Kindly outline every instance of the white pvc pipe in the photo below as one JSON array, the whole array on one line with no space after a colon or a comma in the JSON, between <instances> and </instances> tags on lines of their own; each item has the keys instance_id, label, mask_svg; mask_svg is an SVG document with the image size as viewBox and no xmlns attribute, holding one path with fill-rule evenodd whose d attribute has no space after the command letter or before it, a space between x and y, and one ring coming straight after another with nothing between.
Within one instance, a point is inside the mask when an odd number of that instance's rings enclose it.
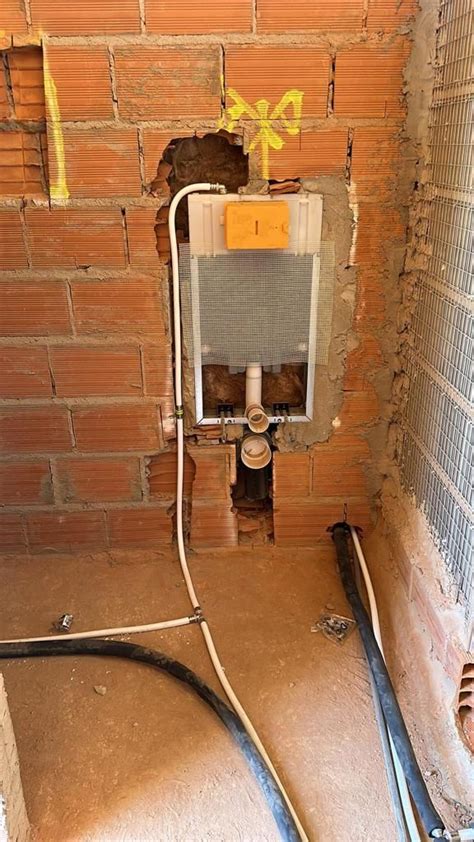
<instances>
[{"instance_id":1,"label":"white pvc pipe","mask_svg":"<svg viewBox=\"0 0 474 842\"><path fill-rule=\"evenodd\" d=\"M245 415L249 426L252 431L256 433L263 433L269 428L269 419L262 405L262 365L251 363L246 366Z\"/></svg>"},{"instance_id":2,"label":"white pvc pipe","mask_svg":"<svg viewBox=\"0 0 474 842\"><path fill-rule=\"evenodd\" d=\"M419 833L404 773L389 730L387 725L391 752L393 759L395 773L408 832L411 842L421 842ZM374 635L382 656L385 661L377 604L373 587L365 557L355 528L351 525L350 532L364 581L368 597L370 612Z\"/></svg>"},{"instance_id":3,"label":"white pvc pipe","mask_svg":"<svg viewBox=\"0 0 474 842\"><path fill-rule=\"evenodd\" d=\"M175 226L176 209L182 198L192 192L217 190L225 193L225 186L206 183L197 183L181 189L174 197L170 205L169 226L173 289L173 311L175 354L175 383L177 454L177 539L179 560L191 603L195 610L201 610L187 562L183 529L183 486L184 464L184 429L182 399L182 361L180 288L178 250ZM229 700L242 721L246 730L268 767L288 807L303 842L309 842L308 838L288 795L253 725L229 682L219 657L207 622L203 620L200 624L206 646L217 676Z\"/></svg>"},{"instance_id":4,"label":"white pvc pipe","mask_svg":"<svg viewBox=\"0 0 474 842\"><path fill-rule=\"evenodd\" d=\"M246 367L246 389L245 393L246 407L252 404L261 404L262 400L262 366L257 364L249 363Z\"/></svg>"},{"instance_id":5,"label":"white pvc pipe","mask_svg":"<svg viewBox=\"0 0 474 842\"><path fill-rule=\"evenodd\" d=\"M0 644L38 642L55 641L71 639L81 640L82 639L100 637L107 637L148 632L156 631L183 626L197 621L194 617L185 617L177 619L147 624L121 627L92 630L70 633L67 632L60 634L46 636L30 637L4 640L0 640Z\"/></svg>"}]
</instances>

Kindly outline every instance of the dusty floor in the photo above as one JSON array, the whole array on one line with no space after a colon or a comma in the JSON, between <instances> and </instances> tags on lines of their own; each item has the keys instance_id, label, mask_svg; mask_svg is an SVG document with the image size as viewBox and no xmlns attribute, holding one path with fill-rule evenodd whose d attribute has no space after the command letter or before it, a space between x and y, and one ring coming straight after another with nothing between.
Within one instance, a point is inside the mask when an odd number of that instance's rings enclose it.
<instances>
[{"instance_id":1,"label":"dusty floor","mask_svg":"<svg viewBox=\"0 0 474 842\"><path fill-rule=\"evenodd\" d=\"M172 679L135 664L97 658L55 658L48 661L2 662L17 740L25 794L31 823L40 842L179 840L278 840L272 817L239 751L213 714ZM304 819L311 840L392 842L396 839L366 669L357 632L342 647L309 630L324 608L348 614L335 566L332 546L316 550L280 551L269 548L190 556L196 585L230 679L253 720ZM75 560L63 557L5 560L1 572L3 591L0 636L47 634L53 619L67 611L75 615L74 630L150 621L189 613L188 603L175 555L168 553L89 556ZM134 637L185 661L218 690L198 627L191 627ZM106 687L105 696L94 691L97 686Z\"/></svg>"}]
</instances>

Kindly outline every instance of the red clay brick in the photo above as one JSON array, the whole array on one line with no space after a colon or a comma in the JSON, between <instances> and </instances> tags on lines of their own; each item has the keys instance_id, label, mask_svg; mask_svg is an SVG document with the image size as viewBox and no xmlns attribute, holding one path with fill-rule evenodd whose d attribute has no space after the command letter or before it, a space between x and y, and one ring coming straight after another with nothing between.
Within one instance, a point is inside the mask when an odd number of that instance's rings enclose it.
<instances>
[{"instance_id":1,"label":"red clay brick","mask_svg":"<svg viewBox=\"0 0 474 842\"><path fill-rule=\"evenodd\" d=\"M2 69L2 73L0 75L0 120L9 120L12 116L10 103L7 94L7 89L5 75Z\"/></svg>"},{"instance_id":2,"label":"red clay brick","mask_svg":"<svg viewBox=\"0 0 474 842\"><path fill-rule=\"evenodd\" d=\"M33 263L34 268L79 267L89 266L106 267L123 267L126 263L121 212L119 208L74 209L54 208L50 210L39 208L27 208L26 217Z\"/></svg>"},{"instance_id":3,"label":"red clay brick","mask_svg":"<svg viewBox=\"0 0 474 842\"><path fill-rule=\"evenodd\" d=\"M159 335L164 333L162 313L158 296L157 281L153 278L144 278L140 280L89 282L80 282L73 284L72 293L76 326L81 333L107 333L149 334L154 333Z\"/></svg>"},{"instance_id":4,"label":"red clay brick","mask_svg":"<svg viewBox=\"0 0 474 842\"><path fill-rule=\"evenodd\" d=\"M364 128L357 127L354 131L352 148L351 179L355 185L358 197L372 197L376 191L380 196L393 189L397 176L397 169L399 165L400 143L393 128L368 127Z\"/></svg>"},{"instance_id":5,"label":"red clay brick","mask_svg":"<svg viewBox=\"0 0 474 842\"><path fill-rule=\"evenodd\" d=\"M75 347L51 348L50 353L51 364L57 395L70 397L94 395L142 395L142 383L140 353L138 347L129 347L111 348L102 346L94 347Z\"/></svg>"},{"instance_id":6,"label":"red clay brick","mask_svg":"<svg viewBox=\"0 0 474 842\"><path fill-rule=\"evenodd\" d=\"M339 417L341 424L338 430L341 433L347 432L364 425L373 420L379 416L379 406L377 396L373 387L368 387L365 391L345 392L341 411Z\"/></svg>"},{"instance_id":7,"label":"red clay brick","mask_svg":"<svg viewBox=\"0 0 474 842\"><path fill-rule=\"evenodd\" d=\"M370 456L367 442L358 436L341 434L333 435L327 442L316 444L312 449L312 496L336 497L342 493L352 497L362 497L368 494L367 480L364 468L369 465Z\"/></svg>"},{"instance_id":8,"label":"red clay brick","mask_svg":"<svg viewBox=\"0 0 474 842\"><path fill-rule=\"evenodd\" d=\"M2 29L8 34L21 34L27 32L27 24L24 3L20 0L2 0Z\"/></svg>"},{"instance_id":9,"label":"red clay brick","mask_svg":"<svg viewBox=\"0 0 474 842\"><path fill-rule=\"evenodd\" d=\"M196 548L203 547L213 547L234 546L238 544L238 529L237 514L232 511L231 502L227 501L205 500L193 499L190 541L191 546Z\"/></svg>"},{"instance_id":10,"label":"red clay brick","mask_svg":"<svg viewBox=\"0 0 474 842\"><path fill-rule=\"evenodd\" d=\"M304 132L292 137L282 132L281 138L284 142L283 148L279 150L270 150L270 178L279 179L305 177L316 177L321 175L338 174L344 173L346 165L348 138L348 133L346 129L335 129L318 131Z\"/></svg>"},{"instance_id":11,"label":"red clay brick","mask_svg":"<svg viewBox=\"0 0 474 842\"><path fill-rule=\"evenodd\" d=\"M35 120L44 119L46 115L45 104L43 74L43 62L42 49L38 47L29 47L21 49L14 49L8 53L7 57L10 73L13 95L15 117L19 120Z\"/></svg>"},{"instance_id":12,"label":"red clay brick","mask_svg":"<svg viewBox=\"0 0 474 842\"><path fill-rule=\"evenodd\" d=\"M49 397L52 393L52 387L46 348L38 346L32 347L0 347L0 398L43 397Z\"/></svg>"},{"instance_id":13,"label":"red clay brick","mask_svg":"<svg viewBox=\"0 0 474 842\"><path fill-rule=\"evenodd\" d=\"M45 407L18 407L1 408L0 413L0 452L6 455L18 453L53 453L70 450L72 446L67 411L64 407L55 406Z\"/></svg>"},{"instance_id":14,"label":"red clay brick","mask_svg":"<svg viewBox=\"0 0 474 842\"><path fill-rule=\"evenodd\" d=\"M310 492L310 453L283 453L275 452L273 459L273 494L274 500L283 497L307 497Z\"/></svg>"},{"instance_id":15,"label":"red clay brick","mask_svg":"<svg viewBox=\"0 0 474 842\"><path fill-rule=\"evenodd\" d=\"M120 4L113 0L102 0L98 3L87 0L75 0L73 14L69 0L31 0L31 10L33 27L55 35L107 34L122 33L136 33L140 31L139 7L138 0L120 0Z\"/></svg>"},{"instance_id":16,"label":"red clay brick","mask_svg":"<svg viewBox=\"0 0 474 842\"><path fill-rule=\"evenodd\" d=\"M359 206L358 232L356 252L356 261L365 268L372 269L374 274L378 275L386 268L387 258L391 257L391 250L395 246L404 246L406 229L398 209L382 207L378 204L361 202ZM383 238L379 235L383 231Z\"/></svg>"},{"instance_id":17,"label":"red clay brick","mask_svg":"<svg viewBox=\"0 0 474 842\"><path fill-rule=\"evenodd\" d=\"M112 510L107 513L108 526L110 545L114 547L170 544L172 539L172 522L167 506L155 506L151 508Z\"/></svg>"},{"instance_id":18,"label":"red clay brick","mask_svg":"<svg viewBox=\"0 0 474 842\"><path fill-rule=\"evenodd\" d=\"M107 459L87 458L59 459L56 468L59 482L60 492L64 502L98 502L133 501L142 499L140 471L138 459Z\"/></svg>"},{"instance_id":19,"label":"red clay brick","mask_svg":"<svg viewBox=\"0 0 474 842\"><path fill-rule=\"evenodd\" d=\"M400 38L390 44L366 44L354 46L346 50L341 50L337 53L334 110L336 116L359 117L401 117L405 113L402 97L402 72L409 54L409 42L405 39Z\"/></svg>"},{"instance_id":20,"label":"red clay brick","mask_svg":"<svg viewBox=\"0 0 474 842\"><path fill-rule=\"evenodd\" d=\"M398 210L394 208L379 207L381 205L362 202L359 206L359 216L356 257L358 263L369 268L380 274L380 268L382 263L387 260L390 250L394 246L404 245L405 237L405 226ZM384 231L384 236L380 238L380 231Z\"/></svg>"},{"instance_id":21,"label":"red clay brick","mask_svg":"<svg viewBox=\"0 0 474 842\"><path fill-rule=\"evenodd\" d=\"M235 445L230 445L220 446L199 446L187 448L188 454L195 464L195 475L193 487L193 494L197 500L206 499L213 499L230 501L230 486L235 483L236 464Z\"/></svg>"},{"instance_id":22,"label":"red clay brick","mask_svg":"<svg viewBox=\"0 0 474 842\"><path fill-rule=\"evenodd\" d=\"M258 0L257 11L257 28L259 32L282 33L294 31L306 32L309 30L322 31L326 36L326 32L360 32L362 28L363 8L363 0L314 0L310 2L306 0L295 0L291 4L284 0Z\"/></svg>"},{"instance_id":23,"label":"red clay brick","mask_svg":"<svg viewBox=\"0 0 474 842\"><path fill-rule=\"evenodd\" d=\"M176 136L176 132L168 131L168 132L148 128L144 128L143 133L143 141L145 164L145 180L148 184L154 181L157 174L158 166L165 150L170 143ZM194 135L196 131L183 129L179 128L179 138L189 137Z\"/></svg>"},{"instance_id":24,"label":"red clay brick","mask_svg":"<svg viewBox=\"0 0 474 842\"><path fill-rule=\"evenodd\" d=\"M156 208L137 208L131 207L126 209L126 220L130 262L133 265L157 267L159 263L157 248L155 229L156 219Z\"/></svg>"},{"instance_id":25,"label":"red clay brick","mask_svg":"<svg viewBox=\"0 0 474 842\"><path fill-rule=\"evenodd\" d=\"M50 73L56 87L60 117L62 121L77 120L99 120L113 117L113 106L108 54L106 47L93 47L55 46L48 43L47 52Z\"/></svg>"},{"instance_id":26,"label":"red clay brick","mask_svg":"<svg viewBox=\"0 0 474 842\"><path fill-rule=\"evenodd\" d=\"M0 513L0 545L4 552L12 552L25 550L26 546L25 537L23 528L21 515L10 513Z\"/></svg>"},{"instance_id":27,"label":"red clay brick","mask_svg":"<svg viewBox=\"0 0 474 842\"><path fill-rule=\"evenodd\" d=\"M416 0L397 0L397 2L389 3L385 0L369 0L367 25L369 32L379 31L383 31L387 32L396 30L401 26L406 25L416 14L418 7Z\"/></svg>"},{"instance_id":28,"label":"red clay brick","mask_svg":"<svg viewBox=\"0 0 474 842\"><path fill-rule=\"evenodd\" d=\"M71 330L66 290L64 283L39 282L34 284L18 282L2 282L0 286L0 333L5 336L43 336L59 334L70 334Z\"/></svg>"},{"instance_id":29,"label":"red clay brick","mask_svg":"<svg viewBox=\"0 0 474 842\"><path fill-rule=\"evenodd\" d=\"M18 461L0 462L0 505L46 504L53 502L53 496L49 464L48 460L34 461Z\"/></svg>"},{"instance_id":30,"label":"red clay brick","mask_svg":"<svg viewBox=\"0 0 474 842\"><path fill-rule=\"evenodd\" d=\"M311 546L315 543L323 541L328 542L330 538L327 527L342 519L345 502L348 507L349 518L351 522L368 530L372 524L372 518L369 502L365 499L340 496L331 500L320 498L306 500L302 499L297 500L281 498L274 503L274 523L275 545L280 546Z\"/></svg>"},{"instance_id":31,"label":"red clay brick","mask_svg":"<svg viewBox=\"0 0 474 842\"><path fill-rule=\"evenodd\" d=\"M252 0L205 0L199 4L194 0L184 0L179 5L172 0L146 0L145 10L147 31L162 34L204 34L218 32L251 32L252 20Z\"/></svg>"},{"instance_id":32,"label":"red clay brick","mask_svg":"<svg viewBox=\"0 0 474 842\"><path fill-rule=\"evenodd\" d=\"M238 544L238 528L237 515L232 509L230 486L236 482L236 462L235 447L231 445L221 446L204 446L188 447L188 453L195 465L195 474L192 491L193 499L191 518L191 544L196 547L229 546Z\"/></svg>"},{"instance_id":33,"label":"red clay brick","mask_svg":"<svg viewBox=\"0 0 474 842\"><path fill-rule=\"evenodd\" d=\"M136 129L99 129L95 128L87 131L79 131L68 129L63 131L67 177L67 186L71 197L136 196L141 195L141 184L138 153L138 141ZM54 149L50 144L49 166L51 181L57 181L57 161Z\"/></svg>"},{"instance_id":34,"label":"red clay brick","mask_svg":"<svg viewBox=\"0 0 474 842\"><path fill-rule=\"evenodd\" d=\"M251 105L262 99L269 101L269 116L287 91L291 89L296 89L303 92L303 113L305 117L326 115L329 74L329 54L319 47L276 47L230 47L226 49L225 77L226 91L226 107L233 106L233 100L228 89L234 89ZM252 119L248 114L243 114L240 120L247 121ZM286 115L292 117L292 108L288 107ZM278 133L285 139L284 130Z\"/></svg>"},{"instance_id":35,"label":"red clay brick","mask_svg":"<svg viewBox=\"0 0 474 842\"><path fill-rule=\"evenodd\" d=\"M104 405L87 408L74 408L72 412L74 429L78 450L89 452L108 452L142 451L150 453L160 449L161 443L157 406L144 403L117 405Z\"/></svg>"},{"instance_id":36,"label":"red clay brick","mask_svg":"<svg viewBox=\"0 0 474 842\"><path fill-rule=\"evenodd\" d=\"M27 268L28 262L23 237L20 215L17 210L0 210L0 270Z\"/></svg>"},{"instance_id":37,"label":"red clay brick","mask_svg":"<svg viewBox=\"0 0 474 842\"><path fill-rule=\"evenodd\" d=\"M149 458L147 469L150 495L156 498L164 498L172 500L176 498L176 481L177 459L176 452L168 451ZM186 452L184 462L184 495L188 497L191 495L196 468L195 463Z\"/></svg>"},{"instance_id":38,"label":"red clay brick","mask_svg":"<svg viewBox=\"0 0 474 842\"><path fill-rule=\"evenodd\" d=\"M0 133L0 195L11 196L30 196L45 195L43 183L44 178L41 145L41 135L37 133L21 132L12 131Z\"/></svg>"},{"instance_id":39,"label":"red clay brick","mask_svg":"<svg viewBox=\"0 0 474 842\"><path fill-rule=\"evenodd\" d=\"M171 347L167 341L163 340L159 345L145 345L142 350L145 387L145 394L150 396L163 397L173 397L172 352Z\"/></svg>"},{"instance_id":40,"label":"red clay brick","mask_svg":"<svg viewBox=\"0 0 474 842\"><path fill-rule=\"evenodd\" d=\"M148 48L130 46L126 48L117 48L115 52L119 111L121 116L136 119L185 118L189 117L217 119L220 115L220 55L218 47L192 48L187 47L175 48L164 47Z\"/></svg>"},{"instance_id":41,"label":"red clay brick","mask_svg":"<svg viewBox=\"0 0 474 842\"><path fill-rule=\"evenodd\" d=\"M56 512L40 512L27 514L26 519L28 540L31 551L35 553L54 551L73 552L86 549L103 549L106 545L105 519L103 511L82 511L76 512L58 511Z\"/></svg>"}]
</instances>

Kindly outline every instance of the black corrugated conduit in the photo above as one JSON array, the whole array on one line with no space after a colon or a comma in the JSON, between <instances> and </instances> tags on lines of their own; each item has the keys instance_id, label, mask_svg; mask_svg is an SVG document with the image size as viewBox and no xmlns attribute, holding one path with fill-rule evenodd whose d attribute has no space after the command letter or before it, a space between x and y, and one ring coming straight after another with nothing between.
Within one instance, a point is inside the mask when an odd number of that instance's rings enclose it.
<instances>
[{"instance_id":1,"label":"black corrugated conduit","mask_svg":"<svg viewBox=\"0 0 474 842\"><path fill-rule=\"evenodd\" d=\"M245 757L251 770L256 778L276 822L283 842L299 842L300 837L293 818L277 785L264 760L258 751L237 714L207 685L191 670L181 663L156 650L127 642L94 639L80 640L64 640L58 641L0 644L0 659L39 657L88 655L127 658L131 660L153 666L174 677L189 687L214 711L231 734Z\"/></svg>"},{"instance_id":2,"label":"black corrugated conduit","mask_svg":"<svg viewBox=\"0 0 474 842\"><path fill-rule=\"evenodd\" d=\"M391 736L407 782L408 787L424 827L429 836L433 838L443 838L444 823L433 804L417 761L390 678L374 634L370 620L357 588L352 569L348 540L350 536L350 525L344 522L334 524L331 528L332 536L336 549L339 570L345 593L358 626L369 667L382 709L385 720Z\"/></svg>"}]
</instances>

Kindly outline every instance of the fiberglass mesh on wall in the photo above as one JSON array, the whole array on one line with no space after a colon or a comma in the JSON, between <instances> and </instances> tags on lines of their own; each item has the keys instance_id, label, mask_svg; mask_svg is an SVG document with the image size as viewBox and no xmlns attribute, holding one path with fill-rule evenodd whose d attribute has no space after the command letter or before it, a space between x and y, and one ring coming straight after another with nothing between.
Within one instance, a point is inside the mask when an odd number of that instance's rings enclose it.
<instances>
[{"instance_id":1,"label":"fiberglass mesh on wall","mask_svg":"<svg viewBox=\"0 0 474 842\"><path fill-rule=\"evenodd\" d=\"M427 230L422 252L428 256L426 269L420 271L418 287L419 295L412 325L413 341L407 362L410 390L402 421L403 433L401 468L404 486L415 495L417 505L422 507L441 553L456 584L458 597L470 610L473 606L472 419L472 365L474 346L472 286L473 282L473 149L472 13L470 0L446 0L441 3L440 24L437 39L436 74L430 118L430 181L423 213Z\"/></svg>"},{"instance_id":2,"label":"fiberglass mesh on wall","mask_svg":"<svg viewBox=\"0 0 474 842\"><path fill-rule=\"evenodd\" d=\"M322 242L319 260L310 254L301 256L275 251L244 251L211 257L197 257L193 269L188 245L180 245L180 273L184 338L190 363L194 355L193 331L199 342L202 364L218 364L242 369L250 362L268 366L278 366L285 363L308 363L311 327L315 332L314 363L327 364L331 332L335 269L334 242Z\"/></svg>"}]
</instances>

